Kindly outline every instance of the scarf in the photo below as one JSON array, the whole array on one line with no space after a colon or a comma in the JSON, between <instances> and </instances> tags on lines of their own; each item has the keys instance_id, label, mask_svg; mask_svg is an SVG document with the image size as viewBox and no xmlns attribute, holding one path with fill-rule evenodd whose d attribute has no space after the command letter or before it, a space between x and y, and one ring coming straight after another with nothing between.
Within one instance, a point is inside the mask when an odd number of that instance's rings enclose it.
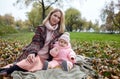
<instances>
[{"instance_id":1,"label":"scarf","mask_svg":"<svg viewBox=\"0 0 120 79\"><path fill-rule=\"evenodd\" d=\"M52 31L57 29L58 28L58 24L53 26L51 25L49 21L48 20L45 24L45 26L46 26L48 30Z\"/></svg>"}]
</instances>

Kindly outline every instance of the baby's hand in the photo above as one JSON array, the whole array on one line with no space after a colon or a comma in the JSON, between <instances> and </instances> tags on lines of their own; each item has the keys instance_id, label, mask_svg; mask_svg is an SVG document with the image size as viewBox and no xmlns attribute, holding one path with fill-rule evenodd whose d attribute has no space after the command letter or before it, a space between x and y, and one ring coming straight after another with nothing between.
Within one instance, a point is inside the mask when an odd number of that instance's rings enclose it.
<instances>
[{"instance_id":1,"label":"baby's hand","mask_svg":"<svg viewBox=\"0 0 120 79\"><path fill-rule=\"evenodd\" d=\"M71 60L74 60L74 57L71 57Z\"/></svg>"}]
</instances>

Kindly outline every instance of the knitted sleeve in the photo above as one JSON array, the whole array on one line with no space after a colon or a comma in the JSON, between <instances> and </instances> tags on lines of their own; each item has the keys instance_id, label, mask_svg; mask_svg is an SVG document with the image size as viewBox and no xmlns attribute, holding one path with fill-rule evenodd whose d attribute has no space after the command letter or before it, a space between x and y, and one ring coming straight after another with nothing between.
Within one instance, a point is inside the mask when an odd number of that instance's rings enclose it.
<instances>
[{"instance_id":1,"label":"knitted sleeve","mask_svg":"<svg viewBox=\"0 0 120 79\"><path fill-rule=\"evenodd\" d=\"M30 53L30 54L33 53L37 54L37 53L40 49L41 48L43 47L45 40L44 36L45 36L44 30L42 26L38 26L35 32L35 34L32 39L31 43L22 50L25 51L26 51Z\"/></svg>"},{"instance_id":2,"label":"knitted sleeve","mask_svg":"<svg viewBox=\"0 0 120 79\"><path fill-rule=\"evenodd\" d=\"M71 49L68 56L69 60L73 63L76 63L76 53Z\"/></svg>"}]
</instances>

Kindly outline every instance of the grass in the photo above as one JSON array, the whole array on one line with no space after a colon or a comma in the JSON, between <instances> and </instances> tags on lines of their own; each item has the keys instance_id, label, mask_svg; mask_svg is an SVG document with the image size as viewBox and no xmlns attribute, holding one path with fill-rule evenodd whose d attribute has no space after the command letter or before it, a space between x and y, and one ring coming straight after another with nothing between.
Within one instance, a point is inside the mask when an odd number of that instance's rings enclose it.
<instances>
[{"instance_id":1,"label":"grass","mask_svg":"<svg viewBox=\"0 0 120 79\"><path fill-rule=\"evenodd\" d=\"M97 33L82 32L70 32L71 36L70 34L71 40L72 41L82 41L91 42L96 41L101 42L105 43L103 42L108 43L115 42L116 43L116 47L119 46L120 48L120 34L111 34ZM2 39L10 41L20 41L22 43L29 43L31 40L34 34L33 32L19 32L19 33L4 35L5 36L1 36L1 40Z\"/></svg>"},{"instance_id":2,"label":"grass","mask_svg":"<svg viewBox=\"0 0 120 79\"><path fill-rule=\"evenodd\" d=\"M105 43L112 44L112 46L114 42L114 47L115 47L119 48L120 46L120 34L110 34L100 33L96 33L82 32L78 33L80 32L72 32L70 33L71 35L71 40L73 41L77 41L84 42L84 41L92 43L94 42Z\"/></svg>"},{"instance_id":3,"label":"grass","mask_svg":"<svg viewBox=\"0 0 120 79\"><path fill-rule=\"evenodd\" d=\"M71 39L73 40L86 41L94 41L92 40L101 41L115 41L119 42L120 40L120 34L107 34L97 33L93 33L83 32L81 33L77 32L73 32L69 34L71 34Z\"/></svg>"},{"instance_id":4,"label":"grass","mask_svg":"<svg viewBox=\"0 0 120 79\"><path fill-rule=\"evenodd\" d=\"M2 36L1 35L1 39L11 41L18 41L22 43L30 43L34 34L33 32L21 32L13 34L9 34Z\"/></svg>"}]
</instances>

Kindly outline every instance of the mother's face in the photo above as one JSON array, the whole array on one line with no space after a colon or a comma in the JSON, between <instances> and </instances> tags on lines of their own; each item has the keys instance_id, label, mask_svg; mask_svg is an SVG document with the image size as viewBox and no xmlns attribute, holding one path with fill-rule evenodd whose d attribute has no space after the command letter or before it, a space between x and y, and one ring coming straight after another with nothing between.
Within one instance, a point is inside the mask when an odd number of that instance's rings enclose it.
<instances>
[{"instance_id":1,"label":"mother's face","mask_svg":"<svg viewBox=\"0 0 120 79\"><path fill-rule=\"evenodd\" d=\"M60 22L61 14L58 10L57 12L54 12L50 17L50 23L52 26L58 24Z\"/></svg>"}]
</instances>

